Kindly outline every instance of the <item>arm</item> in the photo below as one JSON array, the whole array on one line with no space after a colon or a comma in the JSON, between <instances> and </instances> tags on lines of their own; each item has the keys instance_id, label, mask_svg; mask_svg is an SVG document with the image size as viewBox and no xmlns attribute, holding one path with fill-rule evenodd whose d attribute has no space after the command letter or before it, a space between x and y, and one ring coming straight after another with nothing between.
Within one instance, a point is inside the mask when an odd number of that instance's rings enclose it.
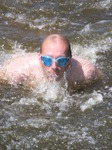
<instances>
[{"instance_id":1,"label":"arm","mask_svg":"<svg viewBox=\"0 0 112 150\"><path fill-rule=\"evenodd\" d=\"M26 75L28 71L28 68L24 66L24 63L23 63L21 58L14 58L16 59L11 59L11 60L5 63L5 64L0 71L0 83L16 84L23 82L25 79L26 81L27 76Z\"/></svg>"},{"instance_id":2,"label":"arm","mask_svg":"<svg viewBox=\"0 0 112 150\"><path fill-rule=\"evenodd\" d=\"M85 84L90 84L97 81L101 78L101 71L94 65L90 62L81 58L80 57L79 61L82 67L85 80L85 82L84 80Z\"/></svg>"},{"instance_id":3,"label":"arm","mask_svg":"<svg viewBox=\"0 0 112 150\"><path fill-rule=\"evenodd\" d=\"M9 84L17 85L18 84L26 86L24 85L30 85L37 84L38 81L39 83L39 79L42 78L40 74L41 74L41 70L39 58L40 58L38 54L37 53L31 54L33 53L29 54L31 53L27 54L26 54L22 56L17 57L12 59L3 66L0 72L0 80L3 81L7 82Z\"/></svg>"},{"instance_id":4,"label":"arm","mask_svg":"<svg viewBox=\"0 0 112 150\"><path fill-rule=\"evenodd\" d=\"M100 79L101 75L101 72L90 62L86 60L79 57L74 57L76 58L71 59L71 76L70 74L68 79L70 84L70 86L71 88L77 90L81 89L89 85L90 85L95 82L99 79Z\"/></svg>"}]
</instances>

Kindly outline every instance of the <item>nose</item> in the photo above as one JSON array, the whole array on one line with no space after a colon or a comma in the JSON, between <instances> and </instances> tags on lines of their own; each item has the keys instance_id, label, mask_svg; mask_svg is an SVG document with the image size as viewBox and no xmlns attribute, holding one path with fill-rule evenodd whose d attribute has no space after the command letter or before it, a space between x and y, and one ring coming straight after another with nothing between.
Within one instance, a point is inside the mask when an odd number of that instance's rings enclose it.
<instances>
[{"instance_id":1,"label":"nose","mask_svg":"<svg viewBox=\"0 0 112 150\"><path fill-rule=\"evenodd\" d=\"M57 65L56 61L53 61L53 62L51 66L54 71L57 67Z\"/></svg>"}]
</instances>

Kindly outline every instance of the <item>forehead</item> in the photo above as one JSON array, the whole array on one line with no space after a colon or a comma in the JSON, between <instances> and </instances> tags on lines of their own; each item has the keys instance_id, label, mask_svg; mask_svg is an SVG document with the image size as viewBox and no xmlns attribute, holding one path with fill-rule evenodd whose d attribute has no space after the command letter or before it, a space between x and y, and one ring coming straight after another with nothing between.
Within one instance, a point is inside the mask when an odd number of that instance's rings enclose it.
<instances>
[{"instance_id":1,"label":"forehead","mask_svg":"<svg viewBox=\"0 0 112 150\"><path fill-rule=\"evenodd\" d=\"M68 47L67 42L62 39L48 39L44 41L42 45L42 54L47 55L65 55L67 52Z\"/></svg>"}]
</instances>

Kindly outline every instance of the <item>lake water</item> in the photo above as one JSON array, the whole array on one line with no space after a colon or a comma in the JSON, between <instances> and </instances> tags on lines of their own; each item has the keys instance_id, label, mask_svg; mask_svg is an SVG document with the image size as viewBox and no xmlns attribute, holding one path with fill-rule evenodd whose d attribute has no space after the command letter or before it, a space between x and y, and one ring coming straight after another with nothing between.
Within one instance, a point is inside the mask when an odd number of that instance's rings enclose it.
<instances>
[{"instance_id":1,"label":"lake water","mask_svg":"<svg viewBox=\"0 0 112 150\"><path fill-rule=\"evenodd\" d=\"M112 150L112 0L46 0L0 0L0 69L4 62L4 61L18 54L39 51L40 46L43 39L46 35L53 33L61 33L66 36L67 36L71 44L73 55L79 55L89 60L97 66L102 72L102 79L90 87L80 92L69 94L66 89L61 87L58 83L54 83L42 84L29 94L23 90L13 89L13 87L7 88L0 88L0 149L3 150L74 150Z\"/></svg>"}]
</instances>

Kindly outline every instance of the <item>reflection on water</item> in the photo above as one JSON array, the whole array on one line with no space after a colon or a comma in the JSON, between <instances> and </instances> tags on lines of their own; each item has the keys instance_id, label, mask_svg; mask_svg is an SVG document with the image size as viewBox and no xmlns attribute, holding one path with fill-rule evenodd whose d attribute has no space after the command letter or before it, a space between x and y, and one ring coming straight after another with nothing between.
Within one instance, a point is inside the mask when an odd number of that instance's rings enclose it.
<instances>
[{"instance_id":1,"label":"reflection on water","mask_svg":"<svg viewBox=\"0 0 112 150\"><path fill-rule=\"evenodd\" d=\"M39 51L42 40L47 34L54 33L61 33L65 35L69 38L72 48L73 55L79 55L89 60L97 65L102 70L102 77L101 81L82 91L71 94L67 92L67 85L66 81L64 88L58 83L40 83L35 90L31 91L10 87L0 87L0 149L6 150L17 149L17 150L24 149L34 150L39 149L53 149L55 150L60 149L75 150L84 149L82 150L93 149L97 150L100 149L111 149L112 133L112 115L111 117L112 104L111 100L112 94L112 39L112 0L91 0L93 1L85 0L86 1L78 0L52 0L47 1L43 0L36 1L36 0L8 0L0 1L0 69L4 62L4 61L12 57L29 52Z\"/></svg>"}]
</instances>

